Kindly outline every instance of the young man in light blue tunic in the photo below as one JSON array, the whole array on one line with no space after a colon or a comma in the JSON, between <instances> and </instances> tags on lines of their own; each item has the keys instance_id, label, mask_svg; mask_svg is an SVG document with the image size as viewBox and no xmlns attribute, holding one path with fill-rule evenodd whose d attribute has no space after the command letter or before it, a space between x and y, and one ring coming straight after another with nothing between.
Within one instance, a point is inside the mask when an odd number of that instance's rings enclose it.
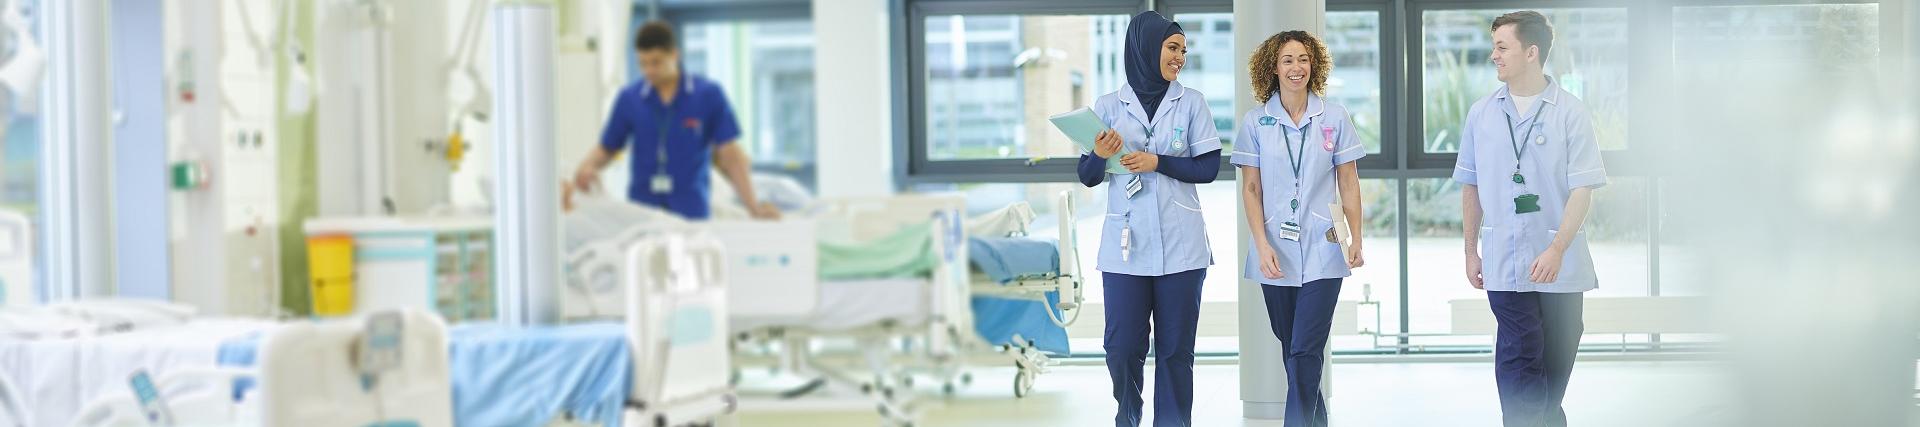
<instances>
[{"instance_id":1,"label":"young man in light blue tunic","mask_svg":"<svg viewBox=\"0 0 1920 427\"><path fill-rule=\"evenodd\" d=\"M1505 426L1566 426L1563 402L1582 332L1582 293L1597 288L1595 270L1581 226L1589 209L1592 190L1608 183L1587 106L1542 72L1553 42L1552 28L1544 16L1531 10L1498 16L1491 25L1494 44L1490 57L1504 86L1472 105L1467 115L1453 178L1462 184L1467 278L1473 287L1485 290L1498 324L1495 349L1496 377Z\"/></svg>"}]
</instances>

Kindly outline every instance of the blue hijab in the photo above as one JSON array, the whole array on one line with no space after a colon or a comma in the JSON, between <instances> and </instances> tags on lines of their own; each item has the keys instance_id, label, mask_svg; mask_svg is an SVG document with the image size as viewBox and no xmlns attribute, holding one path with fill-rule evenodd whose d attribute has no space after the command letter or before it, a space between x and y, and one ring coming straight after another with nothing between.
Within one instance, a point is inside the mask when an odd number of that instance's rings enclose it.
<instances>
[{"instance_id":1,"label":"blue hijab","mask_svg":"<svg viewBox=\"0 0 1920 427\"><path fill-rule=\"evenodd\" d=\"M1161 74L1159 60L1163 42L1173 34L1183 34L1180 25L1153 11L1145 11L1133 17L1128 26L1125 43L1124 62L1128 83L1140 101L1148 119L1152 119L1170 84Z\"/></svg>"}]
</instances>

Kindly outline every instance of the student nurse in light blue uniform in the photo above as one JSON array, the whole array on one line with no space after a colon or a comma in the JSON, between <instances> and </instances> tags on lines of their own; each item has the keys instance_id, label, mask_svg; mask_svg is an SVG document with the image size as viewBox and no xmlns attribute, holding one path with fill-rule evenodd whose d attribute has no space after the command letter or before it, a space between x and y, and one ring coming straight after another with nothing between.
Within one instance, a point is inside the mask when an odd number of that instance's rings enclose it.
<instances>
[{"instance_id":1,"label":"student nurse in light blue uniform","mask_svg":"<svg viewBox=\"0 0 1920 427\"><path fill-rule=\"evenodd\" d=\"M1098 135L1094 152L1081 155L1077 174L1088 188L1108 181L1108 203L1096 268L1102 272L1105 301L1105 355L1118 408L1115 426L1139 426L1142 419L1143 366L1151 333L1155 357L1154 426L1190 426L1195 335L1201 300L1201 286L1212 260L1195 184L1213 182L1219 171L1221 145L1203 94L1180 85L1175 79L1185 63L1186 39L1178 25L1153 11L1134 16L1128 28L1124 58L1128 84L1097 99L1091 110L1111 129ZM1108 159L1119 155L1129 173L1107 173Z\"/></svg>"},{"instance_id":2,"label":"student nurse in light blue uniform","mask_svg":"<svg viewBox=\"0 0 1920 427\"><path fill-rule=\"evenodd\" d=\"M1583 293L1598 287L1593 264L1581 226L1590 207L1591 191L1608 183L1587 106L1543 73L1543 64L1550 52L1554 32L1545 17L1534 11L1520 11L1497 17L1491 25L1494 43L1491 59L1504 86L1473 104L1466 116L1454 179L1462 184L1467 279L1473 287L1485 290L1498 325L1495 346L1497 388L1505 426L1564 426L1568 423L1562 406L1582 332Z\"/></svg>"},{"instance_id":3,"label":"student nurse in light blue uniform","mask_svg":"<svg viewBox=\"0 0 1920 427\"><path fill-rule=\"evenodd\" d=\"M1345 107L1322 99L1332 62L1321 40L1304 31L1286 31L1267 38L1250 57L1249 70L1256 100L1265 104L1250 110L1241 118L1231 162L1241 167L1242 199L1252 236L1242 276L1261 284L1273 334L1281 341L1288 386L1284 423L1287 427L1328 425L1327 409L1320 390L1326 344L1343 279L1350 275L1350 268L1363 266L1361 232L1362 214L1356 161L1366 155ZM1344 251L1337 239L1332 204L1337 201L1347 222L1350 244Z\"/></svg>"}]
</instances>

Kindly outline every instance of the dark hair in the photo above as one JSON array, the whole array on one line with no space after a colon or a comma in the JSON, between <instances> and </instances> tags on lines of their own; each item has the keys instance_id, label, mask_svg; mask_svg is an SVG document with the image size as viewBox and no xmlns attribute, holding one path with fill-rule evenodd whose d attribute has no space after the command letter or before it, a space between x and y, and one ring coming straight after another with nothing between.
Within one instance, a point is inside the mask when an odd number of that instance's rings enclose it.
<instances>
[{"instance_id":1,"label":"dark hair","mask_svg":"<svg viewBox=\"0 0 1920 427\"><path fill-rule=\"evenodd\" d=\"M648 22L638 29L634 43L636 50L640 51L660 49L671 51L677 50L677 43L675 34L670 24L661 20L654 20Z\"/></svg>"},{"instance_id":2,"label":"dark hair","mask_svg":"<svg viewBox=\"0 0 1920 427\"><path fill-rule=\"evenodd\" d=\"M1498 17L1492 23L1489 31L1496 31L1501 27L1508 25L1515 25L1515 33L1523 48L1527 45L1534 45L1540 47L1539 58L1542 65L1546 62L1553 43L1554 34L1552 26L1544 15L1536 11L1526 10L1504 14Z\"/></svg>"}]
</instances>

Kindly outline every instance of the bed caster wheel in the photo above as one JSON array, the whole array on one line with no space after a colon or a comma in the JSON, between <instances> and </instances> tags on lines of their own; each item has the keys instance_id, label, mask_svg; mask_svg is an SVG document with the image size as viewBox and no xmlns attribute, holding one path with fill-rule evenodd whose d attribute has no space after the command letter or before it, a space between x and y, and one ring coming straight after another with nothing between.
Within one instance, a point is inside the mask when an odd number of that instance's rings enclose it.
<instances>
[{"instance_id":1,"label":"bed caster wheel","mask_svg":"<svg viewBox=\"0 0 1920 427\"><path fill-rule=\"evenodd\" d=\"M861 390L862 394L870 395L874 393L876 387L871 383L866 383L861 385Z\"/></svg>"},{"instance_id":2,"label":"bed caster wheel","mask_svg":"<svg viewBox=\"0 0 1920 427\"><path fill-rule=\"evenodd\" d=\"M654 420L655 422L655 427L666 427L669 425L667 419L665 415L657 415Z\"/></svg>"},{"instance_id":3,"label":"bed caster wheel","mask_svg":"<svg viewBox=\"0 0 1920 427\"><path fill-rule=\"evenodd\" d=\"M957 388L955 384L951 382L946 382L942 387L942 391L945 396L951 397L957 394Z\"/></svg>"},{"instance_id":4,"label":"bed caster wheel","mask_svg":"<svg viewBox=\"0 0 1920 427\"><path fill-rule=\"evenodd\" d=\"M895 393L894 389L890 387L885 387L887 388L882 388L881 393L882 397L889 401L893 400Z\"/></svg>"},{"instance_id":5,"label":"bed caster wheel","mask_svg":"<svg viewBox=\"0 0 1920 427\"><path fill-rule=\"evenodd\" d=\"M914 378L911 376L905 376L901 379L901 383L906 387L910 388L914 386Z\"/></svg>"},{"instance_id":6,"label":"bed caster wheel","mask_svg":"<svg viewBox=\"0 0 1920 427\"><path fill-rule=\"evenodd\" d=\"M1014 379L1013 389L1015 398L1024 398L1030 393L1034 385L1034 377L1029 369L1024 367L1020 367Z\"/></svg>"},{"instance_id":7,"label":"bed caster wheel","mask_svg":"<svg viewBox=\"0 0 1920 427\"><path fill-rule=\"evenodd\" d=\"M963 373L960 378L961 378L961 385L970 385L973 381L973 376L969 373Z\"/></svg>"}]
</instances>

